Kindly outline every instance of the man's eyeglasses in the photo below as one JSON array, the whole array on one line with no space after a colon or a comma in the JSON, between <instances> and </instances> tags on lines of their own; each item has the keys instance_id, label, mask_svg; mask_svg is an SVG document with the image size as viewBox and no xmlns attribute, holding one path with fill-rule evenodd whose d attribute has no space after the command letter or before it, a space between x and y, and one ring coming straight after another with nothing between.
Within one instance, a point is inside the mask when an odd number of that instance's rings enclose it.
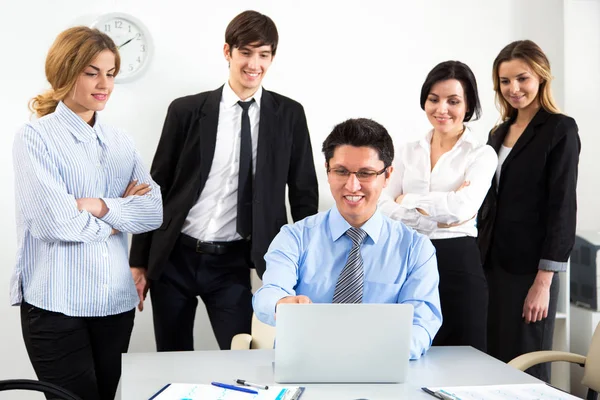
<instances>
[{"instance_id":1,"label":"man's eyeglasses","mask_svg":"<svg viewBox=\"0 0 600 400\"><path fill-rule=\"evenodd\" d=\"M326 172L334 174L333 176L341 180L347 180L350 175L353 173L360 182L371 182L375 180L378 176L384 173L388 169L385 167L379 171L363 170L352 172L344 168L336 168L332 169L328 167Z\"/></svg>"}]
</instances>

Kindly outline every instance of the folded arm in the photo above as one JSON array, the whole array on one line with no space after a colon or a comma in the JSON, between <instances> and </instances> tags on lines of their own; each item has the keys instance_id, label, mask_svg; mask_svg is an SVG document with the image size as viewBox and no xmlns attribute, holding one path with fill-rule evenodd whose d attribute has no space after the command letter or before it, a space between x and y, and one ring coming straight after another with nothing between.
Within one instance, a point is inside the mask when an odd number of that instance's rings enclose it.
<instances>
[{"instance_id":1,"label":"folded arm","mask_svg":"<svg viewBox=\"0 0 600 400\"><path fill-rule=\"evenodd\" d=\"M394 162L394 168L387 186L382 193L378 206L383 213L392 219L401 221L406 225L425 235L429 235L437 229L437 223L426 218L415 209L409 209L398 204L394 199L404 193L402 187L404 176L404 166L402 160Z\"/></svg>"},{"instance_id":2,"label":"folded arm","mask_svg":"<svg viewBox=\"0 0 600 400\"><path fill-rule=\"evenodd\" d=\"M444 224L451 224L463 222L469 220L476 214L488 191L497 166L497 157L495 151L489 146L484 146L469 165L466 170L464 180L470 184L456 191L444 192L430 192L426 194L406 194L402 200L401 206L407 209L416 210L427 216L430 220Z\"/></svg>"},{"instance_id":3,"label":"folded arm","mask_svg":"<svg viewBox=\"0 0 600 400\"><path fill-rule=\"evenodd\" d=\"M109 224L95 217L88 212L79 210L76 199L72 194L68 193L66 185L43 140L31 126L27 125L16 136L13 148L13 159L15 175L15 188L17 209L21 212L25 224L33 236L40 240L50 242L97 242L106 241L111 234L113 228Z\"/></svg>"},{"instance_id":4,"label":"folded arm","mask_svg":"<svg viewBox=\"0 0 600 400\"><path fill-rule=\"evenodd\" d=\"M408 226L423 234L428 236L436 230L438 226L436 222L419 213L416 209L408 209L397 203L392 196L392 192L386 190L381 195L378 206L383 213L393 219L401 221ZM398 193L400 196L402 193Z\"/></svg>"},{"instance_id":5,"label":"folded arm","mask_svg":"<svg viewBox=\"0 0 600 400\"><path fill-rule=\"evenodd\" d=\"M133 152L134 162L134 168L132 172L131 181L143 182L148 184L151 190L143 195L132 195L122 198L102 198L108 209L108 211L101 219L119 231L124 232L138 234L157 229L162 223L163 210L162 205L162 199L159 186L153 181L141 160L139 153L134 148Z\"/></svg>"}]
</instances>

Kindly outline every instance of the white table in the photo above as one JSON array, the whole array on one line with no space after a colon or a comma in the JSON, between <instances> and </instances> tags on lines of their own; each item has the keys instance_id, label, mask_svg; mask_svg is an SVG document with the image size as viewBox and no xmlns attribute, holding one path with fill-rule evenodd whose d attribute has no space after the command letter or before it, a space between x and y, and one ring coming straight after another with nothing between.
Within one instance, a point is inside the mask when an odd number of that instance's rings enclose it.
<instances>
[{"instance_id":1,"label":"white table","mask_svg":"<svg viewBox=\"0 0 600 400\"><path fill-rule=\"evenodd\" d=\"M540 381L501 362L471 347L460 347L434 347L419 360L410 362L407 382L403 384L308 384L300 400L349 400L363 398L371 400L413 399L434 400L419 388L426 386L540 383ZM272 365L275 350L249 350L247 351L210 351L155 353L132 353L123 355L123 366L121 384L123 400L146 400L167 383L208 383L215 381L231 383L237 378L264 384L274 384Z\"/></svg>"}]
</instances>

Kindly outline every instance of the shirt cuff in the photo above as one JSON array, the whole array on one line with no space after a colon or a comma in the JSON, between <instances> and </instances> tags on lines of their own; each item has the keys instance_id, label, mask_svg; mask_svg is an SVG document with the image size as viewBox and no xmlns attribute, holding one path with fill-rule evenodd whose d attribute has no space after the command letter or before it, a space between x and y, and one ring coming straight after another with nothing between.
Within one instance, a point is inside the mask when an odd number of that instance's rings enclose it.
<instances>
[{"instance_id":1,"label":"shirt cuff","mask_svg":"<svg viewBox=\"0 0 600 400\"><path fill-rule=\"evenodd\" d=\"M429 333L423 326L412 324L412 336L410 352L410 359L415 360L419 359L429 349L431 345L431 339Z\"/></svg>"},{"instance_id":2,"label":"shirt cuff","mask_svg":"<svg viewBox=\"0 0 600 400\"><path fill-rule=\"evenodd\" d=\"M106 223L102 224L101 230L102 232L102 236L104 239L108 239L112 234L112 226L104 221L102 221Z\"/></svg>"},{"instance_id":3,"label":"shirt cuff","mask_svg":"<svg viewBox=\"0 0 600 400\"><path fill-rule=\"evenodd\" d=\"M567 270L568 262L561 262L550 260L545 259L541 259L538 266L538 269L542 270L558 272L564 272Z\"/></svg>"},{"instance_id":4,"label":"shirt cuff","mask_svg":"<svg viewBox=\"0 0 600 400\"><path fill-rule=\"evenodd\" d=\"M401 206L407 209L413 209L418 208L419 202L421 198L421 195L412 193L408 193L406 194L405 194L402 200Z\"/></svg>"},{"instance_id":5,"label":"shirt cuff","mask_svg":"<svg viewBox=\"0 0 600 400\"><path fill-rule=\"evenodd\" d=\"M419 213L419 221L416 229L418 232L428 236L430 235L438 229L438 223Z\"/></svg>"},{"instance_id":6,"label":"shirt cuff","mask_svg":"<svg viewBox=\"0 0 600 400\"><path fill-rule=\"evenodd\" d=\"M109 211L100 219L102 220L114 228L121 221L122 215L122 208L119 199L107 198L101 198L105 203Z\"/></svg>"},{"instance_id":7,"label":"shirt cuff","mask_svg":"<svg viewBox=\"0 0 600 400\"><path fill-rule=\"evenodd\" d=\"M269 293L268 288L261 288L253 295L253 308L258 319L262 322L275 327L275 315L277 302L287 296L280 293Z\"/></svg>"}]
</instances>

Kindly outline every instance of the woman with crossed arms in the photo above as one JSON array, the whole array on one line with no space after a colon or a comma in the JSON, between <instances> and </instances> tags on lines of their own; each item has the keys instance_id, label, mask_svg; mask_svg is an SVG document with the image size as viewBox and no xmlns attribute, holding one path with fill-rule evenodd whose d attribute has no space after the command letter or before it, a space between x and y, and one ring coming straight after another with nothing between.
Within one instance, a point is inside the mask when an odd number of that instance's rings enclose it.
<instances>
[{"instance_id":1,"label":"woman with crossed arms","mask_svg":"<svg viewBox=\"0 0 600 400\"><path fill-rule=\"evenodd\" d=\"M433 341L433 345L470 345L482 351L486 351L486 331L488 290L476 242L477 230L474 218L487 192L497 164L496 154L491 147L478 143L465 123L478 118L481 112L475 77L468 66L458 61L448 61L438 64L428 75L421 89L420 104L433 128L421 141L405 144L394 162L395 171L380 203L381 210L391 218L401 220L407 225L430 237L436 249L440 280L439 287L443 324Z\"/></svg>"},{"instance_id":2,"label":"woman with crossed arms","mask_svg":"<svg viewBox=\"0 0 600 400\"><path fill-rule=\"evenodd\" d=\"M143 296L143 285L136 286L136 271L129 269L127 233L141 233L158 228L162 222L162 201L159 187L152 181L129 135L103 122L98 115L109 100L120 65L119 52L111 38L97 30L84 27L73 27L59 34L47 55L45 72L52 89L34 98L30 106L38 118L26 124L16 135L13 150L15 181L18 250L15 270L11 280L11 304L20 305L23 337L30 360L39 379L62 387L87 400L114 400L121 371L121 354L127 351L132 330L136 307Z\"/></svg>"}]
</instances>

